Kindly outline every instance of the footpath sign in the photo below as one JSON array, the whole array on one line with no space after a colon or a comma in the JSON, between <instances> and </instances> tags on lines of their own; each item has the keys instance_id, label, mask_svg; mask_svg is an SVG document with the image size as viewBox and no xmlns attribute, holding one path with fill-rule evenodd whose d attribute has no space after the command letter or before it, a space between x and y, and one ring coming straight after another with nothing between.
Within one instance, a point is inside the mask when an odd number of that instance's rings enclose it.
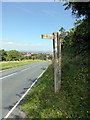
<instances>
[{"instance_id":1,"label":"footpath sign","mask_svg":"<svg viewBox=\"0 0 90 120\"><path fill-rule=\"evenodd\" d=\"M54 87L55 93L59 91L61 87L61 39L59 38L61 38L65 35L63 34L62 36L60 32L55 32L51 35L48 35L44 34L40 36L44 39L53 39L53 46L54 60Z\"/></svg>"},{"instance_id":2,"label":"footpath sign","mask_svg":"<svg viewBox=\"0 0 90 120\"><path fill-rule=\"evenodd\" d=\"M47 35L43 34L42 37L44 39L53 39L55 37L52 35Z\"/></svg>"}]
</instances>

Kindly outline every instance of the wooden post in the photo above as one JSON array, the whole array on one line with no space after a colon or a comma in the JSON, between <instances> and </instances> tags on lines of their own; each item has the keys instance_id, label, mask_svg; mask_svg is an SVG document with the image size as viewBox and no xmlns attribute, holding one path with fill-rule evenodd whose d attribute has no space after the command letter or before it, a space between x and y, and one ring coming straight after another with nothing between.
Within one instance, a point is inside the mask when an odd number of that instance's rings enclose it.
<instances>
[{"instance_id":1,"label":"wooden post","mask_svg":"<svg viewBox=\"0 0 90 120\"><path fill-rule=\"evenodd\" d=\"M58 64L57 62L58 68L57 73L58 85L58 92L60 90L61 86L61 44L60 33L58 31L57 36L57 58L58 62L57 60Z\"/></svg>"},{"instance_id":2,"label":"wooden post","mask_svg":"<svg viewBox=\"0 0 90 120\"><path fill-rule=\"evenodd\" d=\"M54 32L53 35L54 35L53 44L53 48L54 60L54 89L56 94L57 90L57 32Z\"/></svg>"},{"instance_id":3,"label":"wooden post","mask_svg":"<svg viewBox=\"0 0 90 120\"><path fill-rule=\"evenodd\" d=\"M53 39L53 46L54 60L54 86L55 94L57 91L58 93L61 87L61 39L59 39L64 37L66 33L61 34L60 32L54 32L53 35L47 35L43 34L42 37L42 38L47 39Z\"/></svg>"},{"instance_id":4,"label":"wooden post","mask_svg":"<svg viewBox=\"0 0 90 120\"><path fill-rule=\"evenodd\" d=\"M59 36L59 32L55 32L53 33L54 37L53 42L53 46L54 60L54 85L55 93L58 92L59 92L61 85L61 42Z\"/></svg>"}]
</instances>

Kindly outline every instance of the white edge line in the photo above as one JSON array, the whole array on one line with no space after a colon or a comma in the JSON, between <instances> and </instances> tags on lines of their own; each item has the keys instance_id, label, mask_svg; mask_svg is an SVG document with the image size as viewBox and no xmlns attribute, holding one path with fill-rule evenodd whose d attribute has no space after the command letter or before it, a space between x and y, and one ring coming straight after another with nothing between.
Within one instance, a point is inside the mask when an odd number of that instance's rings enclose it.
<instances>
[{"instance_id":1,"label":"white edge line","mask_svg":"<svg viewBox=\"0 0 90 120\"><path fill-rule=\"evenodd\" d=\"M37 81L43 74L46 70L47 70L48 66L39 76L36 80L30 87L22 96L20 99L14 106L8 113L4 118L8 118L9 116L17 106L21 101L27 94Z\"/></svg>"}]
</instances>

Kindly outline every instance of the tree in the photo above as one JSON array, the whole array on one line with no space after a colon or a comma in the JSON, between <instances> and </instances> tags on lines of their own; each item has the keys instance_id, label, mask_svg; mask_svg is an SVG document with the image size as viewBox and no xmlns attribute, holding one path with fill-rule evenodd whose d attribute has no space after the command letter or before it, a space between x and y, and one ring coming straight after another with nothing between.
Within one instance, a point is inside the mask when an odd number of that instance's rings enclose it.
<instances>
[{"instance_id":1,"label":"tree","mask_svg":"<svg viewBox=\"0 0 90 120\"><path fill-rule=\"evenodd\" d=\"M59 31L62 33L64 33L66 31L62 26Z\"/></svg>"},{"instance_id":2,"label":"tree","mask_svg":"<svg viewBox=\"0 0 90 120\"><path fill-rule=\"evenodd\" d=\"M80 25L83 21L84 20L76 20L76 22L74 22L74 26L76 26Z\"/></svg>"},{"instance_id":3,"label":"tree","mask_svg":"<svg viewBox=\"0 0 90 120\"><path fill-rule=\"evenodd\" d=\"M6 59L7 54L5 50L3 49L1 50L0 51L0 61L5 61Z\"/></svg>"},{"instance_id":4,"label":"tree","mask_svg":"<svg viewBox=\"0 0 90 120\"><path fill-rule=\"evenodd\" d=\"M84 19L90 18L90 2L68 2L64 4L64 6L67 5L65 9L66 10L70 9L70 7L72 11L72 15L76 15L77 18L81 18L79 17L83 16L86 18Z\"/></svg>"},{"instance_id":5,"label":"tree","mask_svg":"<svg viewBox=\"0 0 90 120\"><path fill-rule=\"evenodd\" d=\"M12 51L8 51L7 54L7 60L12 61L16 60L20 60L22 56L21 57L21 53L15 50L10 50Z\"/></svg>"},{"instance_id":6,"label":"tree","mask_svg":"<svg viewBox=\"0 0 90 120\"><path fill-rule=\"evenodd\" d=\"M77 17L75 18L80 18L82 15L84 19L82 20L80 20L75 23L76 27L72 30L70 31L69 35L65 38L64 43L65 46L67 43L67 47L69 44L69 47L73 48L73 50L75 53L75 55L80 54L85 55L89 55L87 54L89 50L89 46L90 42L89 43L90 37L90 26L89 28L90 24L90 2L86 3L88 2L84 3L85 2L81 3L83 2L68 2L63 5L67 5L65 9L66 10L70 9L70 7L72 11L72 15L74 15Z\"/></svg>"},{"instance_id":7,"label":"tree","mask_svg":"<svg viewBox=\"0 0 90 120\"><path fill-rule=\"evenodd\" d=\"M88 55L89 49L89 43L90 35L88 29L88 23L85 21L82 22L82 23L71 30L68 34L69 35L65 37L63 41L63 44L64 48L68 48L70 51L70 53L73 52L73 55L77 55L80 54L86 56L84 55Z\"/></svg>"}]
</instances>

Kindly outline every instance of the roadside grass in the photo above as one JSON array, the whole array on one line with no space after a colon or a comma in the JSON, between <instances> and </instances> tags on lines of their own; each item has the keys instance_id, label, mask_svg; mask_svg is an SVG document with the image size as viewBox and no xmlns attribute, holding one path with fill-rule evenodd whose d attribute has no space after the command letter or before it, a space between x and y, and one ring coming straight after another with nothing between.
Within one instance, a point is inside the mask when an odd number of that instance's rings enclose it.
<instances>
[{"instance_id":1,"label":"roadside grass","mask_svg":"<svg viewBox=\"0 0 90 120\"><path fill-rule=\"evenodd\" d=\"M59 93L54 93L54 86L53 69L53 65L50 65L46 71L35 86L31 89L29 93L25 98L23 102L22 107L23 110L26 114L27 118L40 118L38 119L45 118L86 118L90 118L89 115L89 80L87 64L87 59L83 59L82 57L78 56L75 58L71 58L67 56L63 55L65 56L62 56L62 76L61 89Z\"/></svg>"},{"instance_id":2,"label":"roadside grass","mask_svg":"<svg viewBox=\"0 0 90 120\"><path fill-rule=\"evenodd\" d=\"M9 69L17 67L26 65L38 62L43 61L41 60L29 60L27 61L15 61L5 62L1 62L0 65L0 71L3 70Z\"/></svg>"}]
</instances>

